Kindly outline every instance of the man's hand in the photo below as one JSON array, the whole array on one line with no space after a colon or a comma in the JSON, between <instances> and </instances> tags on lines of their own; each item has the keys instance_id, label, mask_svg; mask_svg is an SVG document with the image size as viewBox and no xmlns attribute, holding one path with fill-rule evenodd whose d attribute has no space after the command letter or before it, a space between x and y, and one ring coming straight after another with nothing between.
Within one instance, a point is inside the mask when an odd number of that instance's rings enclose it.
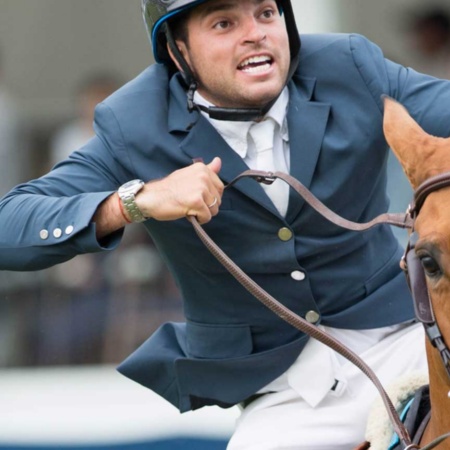
<instances>
[{"instance_id":1,"label":"man's hand","mask_svg":"<svg viewBox=\"0 0 450 450\"><path fill-rule=\"evenodd\" d=\"M174 220L188 216L196 216L199 223L203 224L209 222L213 216L217 215L220 207L224 186L218 176L221 168L221 159L216 157L208 166L203 163L197 163L174 172L165 178L147 183L144 187L136 196L135 201L144 216L163 221ZM99 207L92 220L96 223L97 238L100 239L127 225L126 212L121 209L119 197L116 193L104 201Z\"/></svg>"},{"instance_id":2,"label":"man's hand","mask_svg":"<svg viewBox=\"0 0 450 450\"><path fill-rule=\"evenodd\" d=\"M216 158L207 165L200 163L196 163L190 166L176 171L165 178L147 183L144 187L136 196L135 202L144 215L161 221L174 220L188 216L196 216L199 223L203 224L209 222L213 216L217 215L221 202L224 186L218 176L221 166L221 158Z\"/></svg>"}]
</instances>

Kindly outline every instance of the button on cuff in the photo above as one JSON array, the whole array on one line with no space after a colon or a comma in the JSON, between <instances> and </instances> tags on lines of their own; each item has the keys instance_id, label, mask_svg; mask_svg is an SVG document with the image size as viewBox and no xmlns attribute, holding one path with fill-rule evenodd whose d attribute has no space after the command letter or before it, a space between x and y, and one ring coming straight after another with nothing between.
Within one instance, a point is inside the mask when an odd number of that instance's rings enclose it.
<instances>
[{"instance_id":1,"label":"button on cuff","mask_svg":"<svg viewBox=\"0 0 450 450\"><path fill-rule=\"evenodd\" d=\"M40 231L39 235L42 240L47 240L49 236L49 234L48 230L44 229Z\"/></svg>"}]
</instances>

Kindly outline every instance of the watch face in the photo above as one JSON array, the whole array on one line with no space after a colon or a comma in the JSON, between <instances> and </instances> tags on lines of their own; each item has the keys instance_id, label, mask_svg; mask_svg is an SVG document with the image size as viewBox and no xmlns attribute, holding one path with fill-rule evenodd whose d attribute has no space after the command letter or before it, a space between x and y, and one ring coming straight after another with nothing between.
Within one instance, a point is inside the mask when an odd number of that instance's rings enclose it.
<instances>
[{"instance_id":1,"label":"watch face","mask_svg":"<svg viewBox=\"0 0 450 450\"><path fill-rule=\"evenodd\" d=\"M127 192L136 193L143 187L144 183L143 181L139 180L132 180L124 184L119 188L119 192L123 193Z\"/></svg>"}]
</instances>

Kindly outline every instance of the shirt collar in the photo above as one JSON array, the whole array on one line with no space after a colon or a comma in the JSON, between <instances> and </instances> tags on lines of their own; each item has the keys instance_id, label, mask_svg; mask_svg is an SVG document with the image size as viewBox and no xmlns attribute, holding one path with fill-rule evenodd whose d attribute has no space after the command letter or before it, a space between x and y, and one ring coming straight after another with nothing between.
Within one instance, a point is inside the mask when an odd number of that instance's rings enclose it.
<instances>
[{"instance_id":1,"label":"shirt collar","mask_svg":"<svg viewBox=\"0 0 450 450\"><path fill-rule=\"evenodd\" d=\"M266 116L272 118L277 124L281 134L282 140L289 141L287 122L287 112L289 100L289 91L287 87L285 87L276 102L269 111Z\"/></svg>"},{"instance_id":2,"label":"shirt collar","mask_svg":"<svg viewBox=\"0 0 450 450\"><path fill-rule=\"evenodd\" d=\"M240 121L223 121L210 118L208 114L202 111L202 113L205 117L214 127L233 150L243 159L247 156L248 146L248 134L250 127L256 122ZM280 131L282 139L287 142L289 140L286 116L289 99L289 92L286 86L275 103L265 116L274 120L278 126L277 129ZM194 98L195 103L210 107L214 105L206 100L203 96L196 91Z\"/></svg>"}]
</instances>

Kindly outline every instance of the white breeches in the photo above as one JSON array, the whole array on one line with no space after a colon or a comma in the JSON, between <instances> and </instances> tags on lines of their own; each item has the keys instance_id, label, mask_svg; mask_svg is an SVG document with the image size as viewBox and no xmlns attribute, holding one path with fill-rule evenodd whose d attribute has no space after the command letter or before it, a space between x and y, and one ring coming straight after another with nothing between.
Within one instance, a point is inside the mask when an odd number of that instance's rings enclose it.
<instances>
[{"instance_id":1,"label":"white breeches","mask_svg":"<svg viewBox=\"0 0 450 450\"><path fill-rule=\"evenodd\" d=\"M226 450L351 450L365 440L364 434L368 414L371 406L378 393L371 381L357 368L349 362L341 359L339 372L343 375L340 379L345 380L335 391L330 391L320 403L313 408L293 389L287 385L280 392L268 393L248 405L237 421L236 430ZM390 335L359 355L368 364L377 375L385 388L396 379L408 372L426 371L425 340L422 324L413 324Z\"/></svg>"}]
</instances>

